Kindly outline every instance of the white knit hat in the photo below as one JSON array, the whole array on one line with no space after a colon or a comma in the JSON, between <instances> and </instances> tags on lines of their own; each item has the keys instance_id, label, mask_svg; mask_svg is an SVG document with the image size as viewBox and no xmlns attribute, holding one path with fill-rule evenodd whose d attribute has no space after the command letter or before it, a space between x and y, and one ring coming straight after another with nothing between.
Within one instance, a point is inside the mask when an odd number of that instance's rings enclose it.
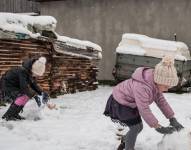
<instances>
[{"instance_id":1,"label":"white knit hat","mask_svg":"<svg viewBox=\"0 0 191 150\"><path fill-rule=\"evenodd\" d=\"M36 74L34 75L42 76L45 72L46 62L46 58L45 57L41 57L33 63L32 68L32 73Z\"/></svg>"},{"instance_id":2,"label":"white knit hat","mask_svg":"<svg viewBox=\"0 0 191 150\"><path fill-rule=\"evenodd\" d=\"M172 87L177 85L179 80L178 78L176 69L174 65L174 58L170 56L165 56L160 63L155 66L154 75L154 79L155 83L163 85L166 85Z\"/></svg>"}]
</instances>

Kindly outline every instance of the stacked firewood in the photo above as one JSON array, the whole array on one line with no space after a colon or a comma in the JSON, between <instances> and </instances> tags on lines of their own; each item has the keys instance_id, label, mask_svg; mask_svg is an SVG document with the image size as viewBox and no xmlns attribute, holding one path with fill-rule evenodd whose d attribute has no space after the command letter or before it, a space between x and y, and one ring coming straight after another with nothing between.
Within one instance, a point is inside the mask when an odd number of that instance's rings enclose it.
<instances>
[{"instance_id":1,"label":"stacked firewood","mask_svg":"<svg viewBox=\"0 0 191 150\"><path fill-rule=\"evenodd\" d=\"M50 43L45 43L47 42L42 43L41 41L33 40L16 40L4 39L0 39L0 75L4 74L5 72L11 68L15 67L20 66L22 65L22 61L28 58L35 57L44 56L48 58L50 57L51 47ZM50 73L50 67L47 67L47 69L45 75L41 78L38 80L41 85L44 90L49 91L49 84L48 77ZM46 65L49 66L51 65Z\"/></svg>"},{"instance_id":2,"label":"stacked firewood","mask_svg":"<svg viewBox=\"0 0 191 150\"><path fill-rule=\"evenodd\" d=\"M84 58L60 54L58 54L53 56L52 69L52 73L51 77L53 82L51 87L58 89L55 87L60 86L60 92L74 93L78 91L94 90L97 88L97 84L96 73L98 70L98 69L93 63L91 60ZM52 91L58 91L53 89L52 89Z\"/></svg>"},{"instance_id":3,"label":"stacked firewood","mask_svg":"<svg viewBox=\"0 0 191 150\"><path fill-rule=\"evenodd\" d=\"M53 45L50 41L46 41L31 39L26 40L6 39L0 39L0 77L8 70L13 67L21 66L23 60L29 58L34 57L45 56L48 61L45 74L44 76L38 79L38 82L42 88L48 92L52 95L56 95L66 93L73 93L79 91L93 90L97 88L97 81L96 77L98 70L95 64L95 61L90 59L81 57L64 54L59 53L55 51Z\"/></svg>"}]
</instances>

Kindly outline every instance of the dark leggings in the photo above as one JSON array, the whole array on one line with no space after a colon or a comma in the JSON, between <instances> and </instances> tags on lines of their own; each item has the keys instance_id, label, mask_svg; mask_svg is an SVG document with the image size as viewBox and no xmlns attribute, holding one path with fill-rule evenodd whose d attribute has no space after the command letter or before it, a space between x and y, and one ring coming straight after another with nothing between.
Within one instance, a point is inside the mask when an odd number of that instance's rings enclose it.
<instances>
[{"instance_id":1,"label":"dark leggings","mask_svg":"<svg viewBox=\"0 0 191 150\"><path fill-rule=\"evenodd\" d=\"M135 143L138 135L142 130L143 129L143 125L142 122L140 123L129 127L129 131L127 133L124 138L125 146L125 150L134 150Z\"/></svg>"}]
</instances>

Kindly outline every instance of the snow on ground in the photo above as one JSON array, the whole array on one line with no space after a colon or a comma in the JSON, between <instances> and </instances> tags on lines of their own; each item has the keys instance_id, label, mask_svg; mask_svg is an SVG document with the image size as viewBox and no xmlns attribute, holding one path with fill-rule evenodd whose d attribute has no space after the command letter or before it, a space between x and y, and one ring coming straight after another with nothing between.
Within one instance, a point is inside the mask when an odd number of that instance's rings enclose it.
<instances>
[{"instance_id":1,"label":"snow on ground","mask_svg":"<svg viewBox=\"0 0 191 150\"><path fill-rule=\"evenodd\" d=\"M14 122L13 121L7 122L0 120L0 150L40 150L116 150L116 146L120 143L116 139L115 133L117 125L111 122L110 119L102 115L104 110L107 99L111 92L113 87L100 87L96 91L84 92L73 94L63 95L56 99L52 100L57 104L58 110L49 110L46 108L40 112L38 110L34 101L30 101L25 107L23 115L27 117L27 120ZM189 130L191 126L191 94L184 94L180 95L168 93L165 96L176 112L178 120ZM136 148L140 150L157 150L157 144L161 141L163 136L158 133L153 129L150 129L144 122L144 128L137 140ZM184 141L188 139L187 136L179 136L179 134L175 134L165 138L169 139L162 143L169 144L164 142L172 143L171 138L174 144L178 143L184 150L188 150ZM166 120L155 105L152 105L153 112L159 119L162 125L168 125L168 120ZM7 108L3 107L0 110L0 117ZM32 120L40 115L41 120Z\"/></svg>"}]
</instances>

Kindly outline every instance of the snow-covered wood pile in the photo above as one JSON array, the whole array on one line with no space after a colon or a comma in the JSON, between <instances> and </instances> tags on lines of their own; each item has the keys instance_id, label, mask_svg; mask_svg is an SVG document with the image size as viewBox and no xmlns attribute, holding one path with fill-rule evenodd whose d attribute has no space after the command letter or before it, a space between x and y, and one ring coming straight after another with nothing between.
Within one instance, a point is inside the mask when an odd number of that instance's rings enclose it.
<instances>
[{"instance_id":1,"label":"snow-covered wood pile","mask_svg":"<svg viewBox=\"0 0 191 150\"><path fill-rule=\"evenodd\" d=\"M4 39L0 39L0 75L4 74L5 72L11 68L19 66L22 64L22 60L32 57L45 56L48 60L50 59L51 45L50 43L46 42L39 41L35 40L14 40ZM47 91L49 91L50 87L49 86L49 81L50 67L50 63L47 67L45 75L41 78L39 78L38 82L42 84L40 85Z\"/></svg>"},{"instance_id":2,"label":"snow-covered wood pile","mask_svg":"<svg viewBox=\"0 0 191 150\"><path fill-rule=\"evenodd\" d=\"M97 61L91 60L87 58L72 56L59 53L55 51L51 42L47 42L39 40L22 40L4 39L0 39L0 75L4 74L8 70L13 67L21 66L22 60L33 57L45 56L48 60L48 62L45 75L41 78L37 79L43 89L47 91L52 94L73 93L78 91L95 90L97 87L97 80L96 78L98 69L96 66Z\"/></svg>"},{"instance_id":3,"label":"snow-covered wood pile","mask_svg":"<svg viewBox=\"0 0 191 150\"><path fill-rule=\"evenodd\" d=\"M68 37L64 36L60 36L56 34L58 40L53 42L54 48L57 52L65 54L74 56L87 58L90 59L98 59L98 60L102 58L102 50L100 46L96 44L89 41L84 41Z\"/></svg>"},{"instance_id":4,"label":"snow-covered wood pile","mask_svg":"<svg viewBox=\"0 0 191 150\"><path fill-rule=\"evenodd\" d=\"M98 83L96 78L98 70L94 61L89 60L89 59L72 56L58 54L53 56L52 69L52 76L54 88L52 89L53 95L56 91L57 93L57 86L61 88L61 92L74 93L78 91L95 90L97 87ZM57 83L61 83L61 87L59 84Z\"/></svg>"},{"instance_id":5,"label":"snow-covered wood pile","mask_svg":"<svg viewBox=\"0 0 191 150\"><path fill-rule=\"evenodd\" d=\"M100 46L96 44L89 41L85 41L63 36L58 35L55 31L57 22L55 18L51 16L30 16L18 14L8 13L0 13L0 38L17 39L28 39L32 38L41 40L45 38L51 39L52 42L56 51L65 54L79 57L83 57L91 59L101 59L102 56L101 53L102 50Z\"/></svg>"},{"instance_id":6,"label":"snow-covered wood pile","mask_svg":"<svg viewBox=\"0 0 191 150\"><path fill-rule=\"evenodd\" d=\"M19 34L23 35L20 38L35 38L41 35L43 30L52 31L54 31L56 27L56 24L57 22L55 18L51 16L31 16L18 14L8 13L0 13L0 19L1 17L0 24L0 38L19 38L18 36Z\"/></svg>"},{"instance_id":7,"label":"snow-covered wood pile","mask_svg":"<svg viewBox=\"0 0 191 150\"><path fill-rule=\"evenodd\" d=\"M174 56L176 60L189 60L191 59L190 54L188 47L185 43L181 42L172 41L157 39L148 37L148 36L137 34L125 33L127 34L123 34L122 39L118 46L116 50L117 53L130 54L135 55L146 56L150 56L158 58L162 58L165 55L170 55Z\"/></svg>"},{"instance_id":8,"label":"snow-covered wood pile","mask_svg":"<svg viewBox=\"0 0 191 150\"><path fill-rule=\"evenodd\" d=\"M19 15L7 13L0 13L0 18L3 18L0 21L0 75L12 67L15 67L21 65L23 59L33 57L43 56L47 57L48 61L46 73L44 77L39 79L38 81L45 90L52 94L65 93L73 93L77 91L93 90L97 88L97 81L96 77L98 69L97 66L99 59L101 59L101 47L98 45L88 41L83 41L63 36L60 36L54 31L56 26L56 22L55 18L48 16L33 16Z\"/></svg>"}]
</instances>

